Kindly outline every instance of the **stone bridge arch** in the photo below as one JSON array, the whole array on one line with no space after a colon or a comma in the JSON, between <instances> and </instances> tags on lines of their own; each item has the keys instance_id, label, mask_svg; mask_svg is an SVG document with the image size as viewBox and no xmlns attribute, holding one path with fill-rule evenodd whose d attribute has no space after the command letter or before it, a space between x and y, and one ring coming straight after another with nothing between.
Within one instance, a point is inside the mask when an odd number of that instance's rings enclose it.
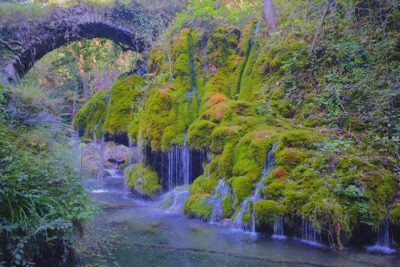
<instances>
[{"instance_id":1,"label":"stone bridge arch","mask_svg":"<svg viewBox=\"0 0 400 267\"><path fill-rule=\"evenodd\" d=\"M171 17L167 13L149 9L137 4L130 6L118 6L110 7L90 5L80 5L67 8L52 8L42 17L15 23L3 23L0 27L0 82L8 84L17 82L20 77L24 76L27 72L38 60L51 51L70 42L83 39L98 38L110 39L127 49L142 53L147 51L151 44L157 37L161 29L167 25Z\"/></svg>"}]
</instances>

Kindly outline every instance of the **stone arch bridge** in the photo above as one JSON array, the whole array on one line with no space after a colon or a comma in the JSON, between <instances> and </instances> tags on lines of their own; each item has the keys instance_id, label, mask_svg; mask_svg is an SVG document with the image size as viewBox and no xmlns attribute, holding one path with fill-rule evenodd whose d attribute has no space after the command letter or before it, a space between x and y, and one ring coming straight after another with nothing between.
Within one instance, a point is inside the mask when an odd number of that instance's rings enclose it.
<instances>
[{"instance_id":1,"label":"stone arch bridge","mask_svg":"<svg viewBox=\"0 0 400 267\"><path fill-rule=\"evenodd\" d=\"M147 51L162 29L167 25L174 15L164 10L149 9L139 4L133 4L129 6L113 6L79 5L67 8L52 8L42 16L35 18L12 22L0 21L0 83L8 84L17 82L37 61L49 52L72 41L94 38L105 38L110 39L127 49L142 53Z\"/></svg>"}]
</instances>

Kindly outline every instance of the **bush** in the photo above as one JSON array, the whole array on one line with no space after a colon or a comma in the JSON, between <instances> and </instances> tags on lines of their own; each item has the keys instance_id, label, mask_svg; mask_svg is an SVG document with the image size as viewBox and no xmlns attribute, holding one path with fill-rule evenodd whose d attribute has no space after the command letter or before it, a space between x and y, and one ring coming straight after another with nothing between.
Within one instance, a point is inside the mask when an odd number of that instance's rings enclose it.
<instances>
[{"instance_id":1,"label":"bush","mask_svg":"<svg viewBox=\"0 0 400 267\"><path fill-rule=\"evenodd\" d=\"M52 151L41 152L39 157L32 147L29 151L23 150L18 140L14 138L16 132L10 132L0 125L0 203L1 207L0 214L0 262L4 261L8 265L23 265L23 263L44 262L50 257L54 257L61 261L65 251L71 251L73 247L73 232L81 228L84 221L93 216L93 210L87 206L88 199L83 189L81 182L70 166L65 153L57 154Z\"/></svg>"}]
</instances>

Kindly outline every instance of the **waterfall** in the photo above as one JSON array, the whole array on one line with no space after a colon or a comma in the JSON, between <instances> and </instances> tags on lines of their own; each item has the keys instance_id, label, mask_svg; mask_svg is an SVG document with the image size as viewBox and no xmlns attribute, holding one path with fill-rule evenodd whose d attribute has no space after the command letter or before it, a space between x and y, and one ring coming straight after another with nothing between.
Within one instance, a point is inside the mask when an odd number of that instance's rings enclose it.
<instances>
[{"instance_id":1,"label":"waterfall","mask_svg":"<svg viewBox=\"0 0 400 267\"><path fill-rule=\"evenodd\" d=\"M180 186L175 188L169 192L166 193L161 197L160 206L168 212L171 213L179 213L183 211L183 207L185 202L189 195L189 187L185 185L186 186Z\"/></svg>"},{"instance_id":2,"label":"waterfall","mask_svg":"<svg viewBox=\"0 0 400 267\"><path fill-rule=\"evenodd\" d=\"M168 155L168 191L171 191L177 184L178 186L177 180L179 175L179 171L180 169L178 165L179 161L178 157L179 155L177 146L174 146L169 150Z\"/></svg>"},{"instance_id":3,"label":"waterfall","mask_svg":"<svg viewBox=\"0 0 400 267\"><path fill-rule=\"evenodd\" d=\"M143 137L142 132L140 129L139 132L137 139L137 157L136 161L139 162L143 159Z\"/></svg>"},{"instance_id":4,"label":"waterfall","mask_svg":"<svg viewBox=\"0 0 400 267\"><path fill-rule=\"evenodd\" d=\"M367 247L367 252L377 252L387 254L391 254L395 252L396 252L396 250L390 247L389 228L389 219L387 216L381 224L380 224L377 232L377 236L375 244Z\"/></svg>"},{"instance_id":5,"label":"waterfall","mask_svg":"<svg viewBox=\"0 0 400 267\"><path fill-rule=\"evenodd\" d=\"M302 218L302 234L301 239L300 241L306 244L314 246L320 247L324 246L320 243L320 236L318 232L317 232L312 224L313 223L311 223L307 221Z\"/></svg>"},{"instance_id":6,"label":"waterfall","mask_svg":"<svg viewBox=\"0 0 400 267\"><path fill-rule=\"evenodd\" d=\"M170 191L177 186L185 185L189 185L191 181L192 169L191 151L189 147L186 143L186 132L183 138L183 146L172 146L168 153L168 191Z\"/></svg>"},{"instance_id":7,"label":"waterfall","mask_svg":"<svg viewBox=\"0 0 400 267\"><path fill-rule=\"evenodd\" d=\"M104 134L102 131L100 142L99 160L98 167L98 171L97 178L101 180L103 178L104 174L104 147L105 143L104 138Z\"/></svg>"},{"instance_id":8,"label":"waterfall","mask_svg":"<svg viewBox=\"0 0 400 267\"><path fill-rule=\"evenodd\" d=\"M183 167L182 172L183 170L183 177L184 185L188 185L190 184L191 168L191 152L189 147L186 143L187 131L186 131L183 138L183 146L181 150L181 159Z\"/></svg>"},{"instance_id":9,"label":"waterfall","mask_svg":"<svg viewBox=\"0 0 400 267\"><path fill-rule=\"evenodd\" d=\"M283 224L283 217L279 217L274 220L273 231L273 233L272 238L277 239L286 239L286 236L284 235Z\"/></svg>"},{"instance_id":10,"label":"waterfall","mask_svg":"<svg viewBox=\"0 0 400 267\"><path fill-rule=\"evenodd\" d=\"M96 124L93 130L93 140L96 141L97 141L97 137L96 134L101 121L100 119Z\"/></svg>"},{"instance_id":11,"label":"waterfall","mask_svg":"<svg viewBox=\"0 0 400 267\"><path fill-rule=\"evenodd\" d=\"M231 194L231 190L229 186L225 183L223 179L219 179L217 186L215 187L213 191L212 196L209 200L212 208L212 212L211 213L209 222L211 223L215 223L222 219L223 214L222 203L223 198Z\"/></svg>"},{"instance_id":12,"label":"waterfall","mask_svg":"<svg viewBox=\"0 0 400 267\"><path fill-rule=\"evenodd\" d=\"M238 78L236 86L236 92L239 99L248 100L249 94L252 93L248 90L251 90L247 84L251 84L252 80L250 76L250 70L254 63L254 54L257 50L257 40L261 27L261 22L258 22L253 30L253 35L248 41L247 47L244 53L244 57L243 61L240 66Z\"/></svg>"},{"instance_id":13,"label":"waterfall","mask_svg":"<svg viewBox=\"0 0 400 267\"><path fill-rule=\"evenodd\" d=\"M234 220L233 224L233 228L237 230L246 230L246 225L244 225L242 218L244 213L248 210L248 203L251 202L254 204L260 199L260 191L264 186L263 179L268 176L270 172L270 170L274 163L274 153L279 142L275 142L272 148L268 151L261 179L257 184L253 195L248 197L242 202L241 207ZM252 220L251 229L251 233L254 234L256 233L255 225L256 223L256 218L255 213L254 206L251 214Z\"/></svg>"},{"instance_id":14,"label":"waterfall","mask_svg":"<svg viewBox=\"0 0 400 267\"><path fill-rule=\"evenodd\" d=\"M259 34L261 27L261 23L262 22L258 21L254 30L253 31L254 36L257 37Z\"/></svg>"},{"instance_id":15,"label":"waterfall","mask_svg":"<svg viewBox=\"0 0 400 267\"><path fill-rule=\"evenodd\" d=\"M128 148L129 148L128 152L129 150L128 155L128 166L131 166L133 164L134 156L134 149L132 144L130 140L129 139Z\"/></svg>"}]
</instances>

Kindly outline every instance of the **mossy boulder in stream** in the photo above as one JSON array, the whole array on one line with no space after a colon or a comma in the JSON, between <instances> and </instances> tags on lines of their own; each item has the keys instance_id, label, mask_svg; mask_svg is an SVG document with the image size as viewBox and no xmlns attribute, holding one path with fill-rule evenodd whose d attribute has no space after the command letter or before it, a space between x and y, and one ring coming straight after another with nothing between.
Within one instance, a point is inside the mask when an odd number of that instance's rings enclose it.
<instances>
[{"instance_id":1,"label":"mossy boulder in stream","mask_svg":"<svg viewBox=\"0 0 400 267\"><path fill-rule=\"evenodd\" d=\"M154 198L161 191L161 187L159 183L159 178L157 173L139 163L140 164L133 164L132 166L125 169L125 177L128 188L138 195L145 198Z\"/></svg>"}]
</instances>

